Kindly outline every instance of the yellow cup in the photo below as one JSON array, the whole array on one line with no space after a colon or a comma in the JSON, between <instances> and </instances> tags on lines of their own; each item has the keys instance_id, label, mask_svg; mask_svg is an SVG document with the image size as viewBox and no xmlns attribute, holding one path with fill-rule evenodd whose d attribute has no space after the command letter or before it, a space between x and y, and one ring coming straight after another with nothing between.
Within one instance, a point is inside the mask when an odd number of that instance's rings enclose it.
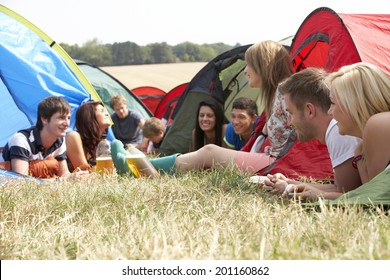
<instances>
[{"instance_id":1,"label":"yellow cup","mask_svg":"<svg viewBox=\"0 0 390 280\"><path fill-rule=\"evenodd\" d=\"M112 174L113 174L115 170L115 167L111 157L100 157L96 158L96 164L95 171L101 174L107 174L105 175Z\"/></svg>"},{"instance_id":2,"label":"yellow cup","mask_svg":"<svg viewBox=\"0 0 390 280\"><path fill-rule=\"evenodd\" d=\"M158 175L158 173L151 163L148 160L144 154L127 154L126 157L126 163L129 168L137 178L139 178L143 176L150 177L154 177Z\"/></svg>"}]
</instances>

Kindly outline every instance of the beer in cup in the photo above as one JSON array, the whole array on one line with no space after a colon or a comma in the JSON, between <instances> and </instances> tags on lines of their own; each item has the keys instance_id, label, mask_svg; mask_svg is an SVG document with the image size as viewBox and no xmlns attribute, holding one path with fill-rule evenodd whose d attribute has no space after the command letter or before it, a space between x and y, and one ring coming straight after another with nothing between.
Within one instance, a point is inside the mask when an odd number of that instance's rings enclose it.
<instances>
[{"instance_id":1,"label":"beer in cup","mask_svg":"<svg viewBox=\"0 0 390 280\"><path fill-rule=\"evenodd\" d=\"M137 153L135 154L127 154L126 157L126 164L127 164L129 168L137 178L145 176L148 177L154 177L158 175L157 171L154 167L149 161L143 153Z\"/></svg>"},{"instance_id":2,"label":"beer in cup","mask_svg":"<svg viewBox=\"0 0 390 280\"><path fill-rule=\"evenodd\" d=\"M106 175L114 173L115 167L111 157L110 156L106 156L104 157L100 157L96 158L96 166L95 168L96 172L100 173L101 174L106 174Z\"/></svg>"}]
</instances>

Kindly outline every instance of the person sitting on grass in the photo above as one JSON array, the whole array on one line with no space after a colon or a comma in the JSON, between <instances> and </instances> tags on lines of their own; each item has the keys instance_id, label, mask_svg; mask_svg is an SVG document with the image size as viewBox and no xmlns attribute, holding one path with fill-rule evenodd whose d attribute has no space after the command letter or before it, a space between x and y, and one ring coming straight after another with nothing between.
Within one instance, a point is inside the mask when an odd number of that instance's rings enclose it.
<instances>
[{"instance_id":1,"label":"person sitting on grass","mask_svg":"<svg viewBox=\"0 0 390 280\"><path fill-rule=\"evenodd\" d=\"M390 121L390 79L383 70L372 64L362 62L342 67L339 71L330 74L326 81L330 89L330 96L331 104L329 112L337 122L340 134L354 136L360 138L361 142L357 145L354 151L354 157L352 160L352 165L358 172L363 186L369 186L370 181L380 175L390 165L390 129L389 125ZM288 191L292 193L295 192L295 198L307 200L314 200L319 198L332 199L342 196L343 192L338 192L322 190L309 185L298 185ZM278 178L275 185L279 183L285 184L283 178Z\"/></svg>"},{"instance_id":2,"label":"person sitting on grass","mask_svg":"<svg viewBox=\"0 0 390 280\"><path fill-rule=\"evenodd\" d=\"M54 178L59 177L63 178L78 177L83 176L89 173L76 168L75 174L71 174L66 163L66 148L65 139L66 131L70 124L71 109L69 104L64 98L52 96L44 99L39 103L38 108L37 122L35 126L19 131L10 138L3 151L4 167L12 171L25 175L29 175L39 178Z\"/></svg>"},{"instance_id":3,"label":"person sitting on grass","mask_svg":"<svg viewBox=\"0 0 390 280\"><path fill-rule=\"evenodd\" d=\"M204 100L199 103L197 111L197 118L195 123L195 127L192 131L192 144L191 151L195 151L199 149L208 144L214 144L218 146L223 146L223 140L227 126L225 119L223 106L213 99L207 99L209 100Z\"/></svg>"},{"instance_id":4,"label":"person sitting on grass","mask_svg":"<svg viewBox=\"0 0 390 280\"><path fill-rule=\"evenodd\" d=\"M76 112L75 130L69 132L66 136L66 145L69 169L72 170L78 168L91 170L96 164L96 151L98 144L102 139L103 135L107 134L107 130L111 123L108 112L101 101L90 101L80 105Z\"/></svg>"},{"instance_id":5,"label":"person sitting on grass","mask_svg":"<svg viewBox=\"0 0 390 280\"><path fill-rule=\"evenodd\" d=\"M130 144L135 146L141 150L145 150L147 147L147 139L143 139L142 132L145 120L140 113L134 110L128 109L126 100L124 96L120 95L116 95L111 98L110 103L110 107L115 111L111 116L113 123L111 128L114 134L115 138L121 141L125 146Z\"/></svg>"},{"instance_id":6,"label":"person sitting on grass","mask_svg":"<svg viewBox=\"0 0 390 280\"><path fill-rule=\"evenodd\" d=\"M150 117L152 118L146 120L142 130L143 136L143 137L148 139L152 142L152 147L151 151L147 151L153 153L158 153L158 150L160 147L169 128L169 125L168 127L159 119L154 117Z\"/></svg>"},{"instance_id":7,"label":"person sitting on grass","mask_svg":"<svg viewBox=\"0 0 390 280\"><path fill-rule=\"evenodd\" d=\"M329 95L329 89L325 82L327 74L324 70L316 68L307 68L289 77L286 81L279 85L278 89L284 97L286 108L289 114L289 124L294 128L298 138L302 142L309 141L315 138L327 146L334 171L334 183L328 184L310 184L288 179L280 173L272 175L267 175L269 179L265 180L265 189L271 190L272 192L282 194L290 188L297 186L309 185L319 190L326 191L329 197L334 197L339 193L343 193L354 189L361 185L361 181L357 170L353 168L352 163L355 149L360 141L357 137L345 136L340 135L337 123L328 112L331 105L331 101Z\"/></svg>"}]
</instances>

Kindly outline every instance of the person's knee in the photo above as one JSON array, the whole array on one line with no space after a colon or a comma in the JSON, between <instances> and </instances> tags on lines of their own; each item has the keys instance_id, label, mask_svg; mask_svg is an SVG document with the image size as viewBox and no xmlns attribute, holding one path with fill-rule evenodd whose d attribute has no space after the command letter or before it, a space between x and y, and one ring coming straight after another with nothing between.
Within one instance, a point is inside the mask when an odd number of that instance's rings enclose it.
<instances>
[{"instance_id":1,"label":"person's knee","mask_svg":"<svg viewBox=\"0 0 390 280\"><path fill-rule=\"evenodd\" d=\"M197 152L203 156L212 157L222 149L221 147L214 144L209 144L202 147L202 148L197 151Z\"/></svg>"}]
</instances>

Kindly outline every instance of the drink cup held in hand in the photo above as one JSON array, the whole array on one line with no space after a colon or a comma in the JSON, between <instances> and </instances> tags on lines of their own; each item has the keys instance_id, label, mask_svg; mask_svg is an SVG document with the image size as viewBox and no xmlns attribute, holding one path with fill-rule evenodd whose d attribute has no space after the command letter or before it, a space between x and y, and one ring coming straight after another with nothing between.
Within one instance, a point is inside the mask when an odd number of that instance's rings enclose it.
<instances>
[{"instance_id":1,"label":"drink cup held in hand","mask_svg":"<svg viewBox=\"0 0 390 280\"><path fill-rule=\"evenodd\" d=\"M126 156L126 162L129 168L134 174L137 178L145 176L148 177L154 177L158 176L158 172L157 171L147 158L144 153L143 153L135 147L130 147L128 153Z\"/></svg>"},{"instance_id":2,"label":"drink cup held in hand","mask_svg":"<svg viewBox=\"0 0 390 280\"><path fill-rule=\"evenodd\" d=\"M96 172L100 173L101 174L113 174L115 170L115 168L114 164L112 160L111 153L110 142L105 138L107 137L103 136L97 147L96 156Z\"/></svg>"}]
</instances>

